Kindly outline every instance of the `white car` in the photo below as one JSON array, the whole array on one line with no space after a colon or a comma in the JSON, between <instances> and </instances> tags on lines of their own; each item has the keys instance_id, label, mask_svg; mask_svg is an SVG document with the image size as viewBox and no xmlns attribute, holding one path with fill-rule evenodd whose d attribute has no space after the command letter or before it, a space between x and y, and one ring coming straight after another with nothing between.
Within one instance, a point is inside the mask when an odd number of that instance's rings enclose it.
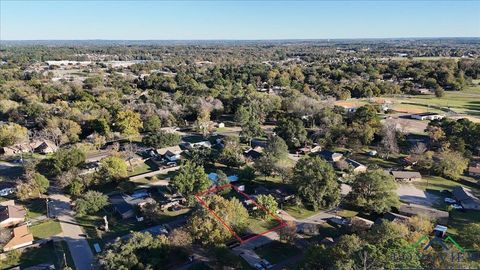
<instances>
[{"instance_id":1,"label":"white car","mask_svg":"<svg viewBox=\"0 0 480 270\"><path fill-rule=\"evenodd\" d=\"M444 201L445 203L454 204L456 203L456 200L451 198L445 198Z\"/></svg>"},{"instance_id":2,"label":"white car","mask_svg":"<svg viewBox=\"0 0 480 270\"><path fill-rule=\"evenodd\" d=\"M259 263L255 263L254 265L256 269L261 270L267 270Z\"/></svg>"},{"instance_id":3,"label":"white car","mask_svg":"<svg viewBox=\"0 0 480 270\"><path fill-rule=\"evenodd\" d=\"M458 209L456 210L460 209L464 209L463 208L461 205L457 204L453 204L451 205L453 209Z\"/></svg>"}]
</instances>

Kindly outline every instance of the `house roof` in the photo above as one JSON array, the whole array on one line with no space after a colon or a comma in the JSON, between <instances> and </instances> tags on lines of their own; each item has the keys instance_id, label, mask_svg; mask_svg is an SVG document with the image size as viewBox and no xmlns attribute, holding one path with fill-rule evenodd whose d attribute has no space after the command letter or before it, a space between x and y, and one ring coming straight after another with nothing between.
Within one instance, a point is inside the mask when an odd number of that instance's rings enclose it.
<instances>
[{"instance_id":1,"label":"house roof","mask_svg":"<svg viewBox=\"0 0 480 270\"><path fill-rule=\"evenodd\" d=\"M7 181L1 181L0 184L0 190L11 188L15 188L17 185L16 183Z\"/></svg>"},{"instance_id":2,"label":"house roof","mask_svg":"<svg viewBox=\"0 0 480 270\"><path fill-rule=\"evenodd\" d=\"M455 198L466 208L467 205L474 208L480 208L480 199L473 195L473 194L470 189L465 188L461 186L457 186L452 189L452 192Z\"/></svg>"},{"instance_id":3,"label":"house roof","mask_svg":"<svg viewBox=\"0 0 480 270\"><path fill-rule=\"evenodd\" d=\"M46 140L39 144L34 150L38 152L39 151L43 151L47 150L56 151L58 148L53 142L49 141Z\"/></svg>"},{"instance_id":4,"label":"house roof","mask_svg":"<svg viewBox=\"0 0 480 270\"><path fill-rule=\"evenodd\" d=\"M443 211L420 205L414 204L402 204L399 208L399 212L406 215L421 215L433 218L447 218L449 217L449 213L445 211Z\"/></svg>"},{"instance_id":5,"label":"house roof","mask_svg":"<svg viewBox=\"0 0 480 270\"><path fill-rule=\"evenodd\" d=\"M352 159L347 159L346 162L351 165L355 168L363 166L366 166L362 164L361 163L356 161Z\"/></svg>"},{"instance_id":6,"label":"house roof","mask_svg":"<svg viewBox=\"0 0 480 270\"><path fill-rule=\"evenodd\" d=\"M25 209L21 206L11 205L7 205L3 206L4 205L0 206L0 221L2 221L6 220L10 218L24 218L26 214L26 213Z\"/></svg>"},{"instance_id":7,"label":"house roof","mask_svg":"<svg viewBox=\"0 0 480 270\"><path fill-rule=\"evenodd\" d=\"M32 234L28 231L28 229L27 225L23 225L13 229L13 237L6 245L5 243L4 249L8 249L13 248L20 245L27 244L33 242L34 239Z\"/></svg>"},{"instance_id":8,"label":"house roof","mask_svg":"<svg viewBox=\"0 0 480 270\"><path fill-rule=\"evenodd\" d=\"M342 157L343 155L344 154L334 152L327 150L323 150L318 153L318 155L319 155L325 159L328 160L333 160L334 157Z\"/></svg>"},{"instance_id":9,"label":"house roof","mask_svg":"<svg viewBox=\"0 0 480 270\"><path fill-rule=\"evenodd\" d=\"M174 146L157 149L156 150L159 155L176 155L181 153L182 152L181 148L177 145Z\"/></svg>"},{"instance_id":10,"label":"house roof","mask_svg":"<svg viewBox=\"0 0 480 270\"><path fill-rule=\"evenodd\" d=\"M480 174L480 163L476 163L478 164L474 164L470 166L469 166L468 170L470 174L471 173Z\"/></svg>"},{"instance_id":11,"label":"house roof","mask_svg":"<svg viewBox=\"0 0 480 270\"><path fill-rule=\"evenodd\" d=\"M419 172L407 171L391 171L390 173L396 178L402 179L411 178L420 178L422 177L420 173Z\"/></svg>"}]
</instances>

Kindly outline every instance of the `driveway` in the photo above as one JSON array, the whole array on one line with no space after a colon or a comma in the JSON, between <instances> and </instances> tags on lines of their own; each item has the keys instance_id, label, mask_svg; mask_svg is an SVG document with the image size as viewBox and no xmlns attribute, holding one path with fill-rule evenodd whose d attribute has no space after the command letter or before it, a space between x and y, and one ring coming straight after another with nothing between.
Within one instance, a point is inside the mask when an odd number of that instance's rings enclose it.
<instances>
[{"instance_id":1,"label":"driveway","mask_svg":"<svg viewBox=\"0 0 480 270\"><path fill-rule=\"evenodd\" d=\"M402 201L409 203L417 204L425 206L431 206L435 204L441 203L441 198L438 196L428 192L420 189L411 184L399 184L397 189L397 193Z\"/></svg>"},{"instance_id":2,"label":"driveway","mask_svg":"<svg viewBox=\"0 0 480 270\"><path fill-rule=\"evenodd\" d=\"M63 233L60 235L67 243L75 265L76 270L87 270L94 269L94 256L87 240L82 236L84 233L80 225L79 226L74 217L74 213L71 208L70 199L61 194L54 194L49 197L51 202L49 209L49 215L58 217Z\"/></svg>"}]
</instances>

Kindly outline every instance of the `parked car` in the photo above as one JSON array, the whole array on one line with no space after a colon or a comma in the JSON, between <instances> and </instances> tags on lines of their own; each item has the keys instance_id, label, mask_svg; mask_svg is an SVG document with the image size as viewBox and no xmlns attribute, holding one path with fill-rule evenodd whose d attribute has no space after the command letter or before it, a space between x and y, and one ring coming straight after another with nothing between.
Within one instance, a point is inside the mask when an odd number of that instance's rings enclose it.
<instances>
[{"instance_id":1,"label":"parked car","mask_svg":"<svg viewBox=\"0 0 480 270\"><path fill-rule=\"evenodd\" d=\"M254 265L257 270L267 270L259 263L255 263Z\"/></svg>"},{"instance_id":2,"label":"parked car","mask_svg":"<svg viewBox=\"0 0 480 270\"><path fill-rule=\"evenodd\" d=\"M460 205L458 204L457 204L453 204L451 205L453 209L455 209L460 210L464 208Z\"/></svg>"},{"instance_id":3,"label":"parked car","mask_svg":"<svg viewBox=\"0 0 480 270\"><path fill-rule=\"evenodd\" d=\"M268 261L264 259L259 262L266 268L268 269L273 267L273 265Z\"/></svg>"},{"instance_id":4,"label":"parked car","mask_svg":"<svg viewBox=\"0 0 480 270\"><path fill-rule=\"evenodd\" d=\"M175 162L167 162L165 166L170 168L171 167L176 167L177 165L177 163Z\"/></svg>"},{"instance_id":5,"label":"parked car","mask_svg":"<svg viewBox=\"0 0 480 270\"><path fill-rule=\"evenodd\" d=\"M444 199L444 202L447 203L452 204L456 204L457 202L455 199L449 198L448 197Z\"/></svg>"},{"instance_id":6,"label":"parked car","mask_svg":"<svg viewBox=\"0 0 480 270\"><path fill-rule=\"evenodd\" d=\"M447 195L447 196L451 196L452 194L453 193L449 190L444 189L444 190L441 191L441 193Z\"/></svg>"}]
</instances>

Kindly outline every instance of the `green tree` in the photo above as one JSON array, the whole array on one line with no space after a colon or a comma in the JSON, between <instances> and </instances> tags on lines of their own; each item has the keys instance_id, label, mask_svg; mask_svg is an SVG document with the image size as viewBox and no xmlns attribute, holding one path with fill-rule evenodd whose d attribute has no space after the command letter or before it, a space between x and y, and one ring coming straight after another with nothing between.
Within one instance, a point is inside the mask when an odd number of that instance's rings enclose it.
<instances>
[{"instance_id":1,"label":"green tree","mask_svg":"<svg viewBox=\"0 0 480 270\"><path fill-rule=\"evenodd\" d=\"M73 168L79 167L84 164L86 157L85 153L81 149L76 147L70 148L64 148L60 149L53 154L51 158L52 165L54 170L56 174L67 171L71 170Z\"/></svg>"},{"instance_id":2,"label":"green tree","mask_svg":"<svg viewBox=\"0 0 480 270\"><path fill-rule=\"evenodd\" d=\"M92 190L88 191L83 195L75 201L75 209L77 213L77 214L82 216L86 214L94 214L105 207L108 203L108 197L102 193L97 191L90 191Z\"/></svg>"},{"instance_id":3,"label":"green tree","mask_svg":"<svg viewBox=\"0 0 480 270\"><path fill-rule=\"evenodd\" d=\"M264 151L265 155L271 156L278 160L282 159L287 158L288 154L288 147L284 140L281 137L277 136L271 136L268 141Z\"/></svg>"},{"instance_id":4,"label":"green tree","mask_svg":"<svg viewBox=\"0 0 480 270\"><path fill-rule=\"evenodd\" d=\"M263 194L256 197L257 202L267 210L266 212L264 209L259 208L256 212L257 216L258 216L264 219L268 218L271 214L275 215L278 209L278 204L275 198L271 195L263 195Z\"/></svg>"},{"instance_id":5,"label":"green tree","mask_svg":"<svg viewBox=\"0 0 480 270\"><path fill-rule=\"evenodd\" d=\"M27 140L27 129L15 123L7 123L9 124L4 124L0 125L0 147L9 146L23 142Z\"/></svg>"},{"instance_id":6,"label":"green tree","mask_svg":"<svg viewBox=\"0 0 480 270\"><path fill-rule=\"evenodd\" d=\"M238 139L237 137L228 137L224 139L224 145L223 149L222 149L219 157L219 161L227 166L238 167L244 164L245 162L242 149Z\"/></svg>"},{"instance_id":7,"label":"green tree","mask_svg":"<svg viewBox=\"0 0 480 270\"><path fill-rule=\"evenodd\" d=\"M102 159L100 162L99 170L98 171L99 181L104 183L113 181L117 181L127 177L128 173L127 169L128 169L127 163L121 158L114 156L113 156Z\"/></svg>"},{"instance_id":8,"label":"green tree","mask_svg":"<svg viewBox=\"0 0 480 270\"><path fill-rule=\"evenodd\" d=\"M300 159L294 168L292 181L297 190L299 196L307 203L313 206L315 210L337 206L340 200L340 189L334 169L328 162L318 157L308 157L310 158Z\"/></svg>"},{"instance_id":9,"label":"green tree","mask_svg":"<svg viewBox=\"0 0 480 270\"><path fill-rule=\"evenodd\" d=\"M442 98L445 94L445 92L443 88L439 86L437 86L436 88L435 86L435 90L434 92L436 97L438 98Z\"/></svg>"},{"instance_id":10,"label":"green tree","mask_svg":"<svg viewBox=\"0 0 480 270\"><path fill-rule=\"evenodd\" d=\"M139 131L143 126L139 113L134 112L130 110L124 110L126 111L121 111L117 113L115 120L115 123L117 128L121 133L123 135L130 138L139 135Z\"/></svg>"},{"instance_id":11,"label":"green tree","mask_svg":"<svg viewBox=\"0 0 480 270\"><path fill-rule=\"evenodd\" d=\"M203 168L191 162L186 162L179 170L177 175L173 178L171 182L172 186L176 188L178 192L179 192L185 196L189 196L205 190L211 185L211 181L209 179Z\"/></svg>"},{"instance_id":12,"label":"green tree","mask_svg":"<svg viewBox=\"0 0 480 270\"><path fill-rule=\"evenodd\" d=\"M433 170L438 174L447 178L455 180L459 179L468 166L468 159L464 158L460 153L453 151L443 151L438 153L434 156L436 160L433 166Z\"/></svg>"},{"instance_id":13,"label":"green tree","mask_svg":"<svg viewBox=\"0 0 480 270\"><path fill-rule=\"evenodd\" d=\"M162 123L160 117L157 115L156 114L148 116L143 125L143 128L145 130L143 131L155 133L153 132L159 132L162 125Z\"/></svg>"},{"instance_id":14,"label":"green tree","mask_svg":"<svg viewBox=\"0 0 480 270\"><path fill-rule=\"evenodd\" d=\"M349 202L353 205L363 208L365 211L370 212L383 213L391 210L391 208L399 205L399 198L396 192L396 185L394 177L380 169L366 172L357 175L352 185L352 190L349 195Z\"/></svg>"},{"instance_id":15,"label":"green tree","mask_svg":"<svg viewBox=\"0 0 480 270\"><path fill-rule=\"evenodd\" d=\"M287 144L290 148L294 148L302 146L307 140L307 132L302 121L300 119L289 117L283 117L279 119L279 120L275 129L277 135L284 139Z\"/></svg>"},{"instance_id":16,"label":"green tree","mask_svg":"<svg viewBox=\"0 0 480 270\"><path fill-rule=\"evenodd\" d=\"M217 246L221 245L232 236L229 230L222 224L207 210L203 207L199 205L188 222L188 227L194 240L206 246ZM204 197L204 200L207 206L212 210L232 229L239 232L245 228L248 217L248 213L239 200L235 198L229 200L217 195Z\"/></svg>"},{"instance_id":17,"label":"green tree","mask_svg":"<svg viewBox=\"0 0 480 270\"><path fill-rule=\"evenodd\" d=\"M179 134L160 131L156 133L149 135L143 137L142 142L144 144L151 147L158 148L162 148L167 147L174 146L179 144L181 140L181 136Z\"/></svg>"}]
</instances>

